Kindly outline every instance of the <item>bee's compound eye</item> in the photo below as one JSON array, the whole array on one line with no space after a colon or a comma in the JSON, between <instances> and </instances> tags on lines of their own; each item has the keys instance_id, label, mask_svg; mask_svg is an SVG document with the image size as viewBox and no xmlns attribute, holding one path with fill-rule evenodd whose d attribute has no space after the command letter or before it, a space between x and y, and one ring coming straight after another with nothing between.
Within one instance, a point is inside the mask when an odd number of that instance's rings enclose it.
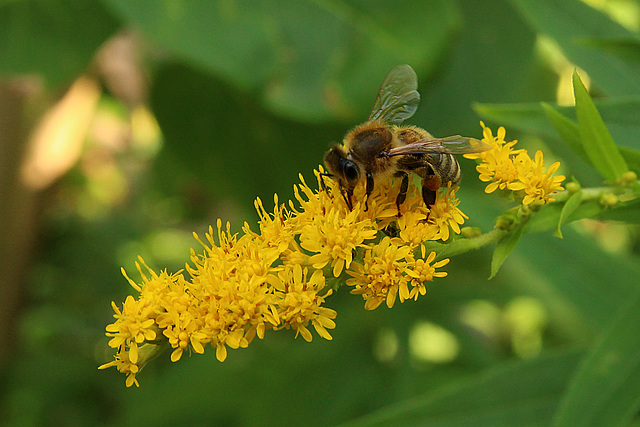
<instances>
[{"instance_id":1,"label":"bee's compound eye","mask_svg":"<svg viewBox=\"0 0 640 427\"><path fill-rule=\"evenodd\" d=\"M359 171L357 166L353 161L347 160L346 162L345 160L343 167L343 171L345 178L349 181L353 181L358 179L359 175Z\"/></svg>"}]
</instances>

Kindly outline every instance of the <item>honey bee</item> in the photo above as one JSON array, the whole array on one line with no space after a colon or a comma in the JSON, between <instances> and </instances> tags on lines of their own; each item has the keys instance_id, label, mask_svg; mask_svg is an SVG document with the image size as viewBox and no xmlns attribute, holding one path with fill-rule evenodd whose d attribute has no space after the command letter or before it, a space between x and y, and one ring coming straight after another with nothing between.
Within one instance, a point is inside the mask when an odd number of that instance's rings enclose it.
<instances>
[{"instance_id":1,"label":"honey bee","mask_svg":"<svg viewBox=\"0 0 640 427\"><path fill-rule=\"evenodd\" d=\"M354 189L364 178L366 195L370 196L376 183L395 177L401 180L400 189L396 202L399 214L401 205L406 198L409 182L409 172L413 172L422 178L422 199L429 209L435 202L437 190L442 186L457 184L460 180L460 167L453 155L480 152L490 149L489 145L479 140L458 135L442 138L436 138L423 129L415 126L401 126L402 122L414 115L420 100L420 95L417 89L417 76L411 66L405 64L396 67L388 73L381 85L372 110L366 122L355 127L346 134L341 145L336 144L327 152L324 158L328 171L325 175L337 180L341 193L349 209L353 209L352 197ZM365 211L369 207L365 199Z\"/></svg>"}]
</instances>

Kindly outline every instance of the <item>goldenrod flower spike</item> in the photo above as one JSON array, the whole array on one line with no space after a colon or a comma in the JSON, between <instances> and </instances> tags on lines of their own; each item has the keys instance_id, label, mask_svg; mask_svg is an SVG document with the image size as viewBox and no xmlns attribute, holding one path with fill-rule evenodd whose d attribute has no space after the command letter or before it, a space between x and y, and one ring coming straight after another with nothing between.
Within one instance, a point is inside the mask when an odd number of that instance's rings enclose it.
<instances>
[{"instance_id":1,"label":"goldenrod flower spike","mask_svg":"<svg viewBox=\"0 0 640 427\"><path fill-rule=\"evenodd\" d=\"M203 354L208 344L215 349L217 359L222 362L228 355L228 349L246 348L256 336L262 340L268 330L292 329L306 341L312 341L312 327L321 338L331 340L337 312L324 306L334 290L343 283L354 287L351 293L363 295L366 310L376 309L383 301L391 308L397 300L416 299L427 292L424 283L447 274L435 270L447 264L448 259L434 263L435 251L426 256L422 243L429 240L448 240L452 233L458 234L467 216L458 209L457 186L439 191L430 211L424 204L416 186L412 183L399 213L396 206L398 188L390 183L381 183L368 198L365 209L365 185L356 186L352 211L347 207L335 183L329 178L323 179L321 166L315 173L318 186L313 190L300 176L300 183L294 187L295 202L281 203L275 194L273 211L267 211L261 199L256 199L255 206L259 219L257 233L245 222L240 233L232 233L230 224L218 220L215 229L211 226L203 239L194 234L202 252L192 249L186 277L181 272L171 275L164 271L158 275L140 259L136 265L143 283L136 283L123 273L139 297L128 296L121 310L113 303L116 321L107 327L111 347L118 349L115 360L99 368L114 367L127 375L126 386L139 385L136 377L144 365L166 346L172 347L171 360L176 363L187 350Z\"/></svg>"}]
</instances>

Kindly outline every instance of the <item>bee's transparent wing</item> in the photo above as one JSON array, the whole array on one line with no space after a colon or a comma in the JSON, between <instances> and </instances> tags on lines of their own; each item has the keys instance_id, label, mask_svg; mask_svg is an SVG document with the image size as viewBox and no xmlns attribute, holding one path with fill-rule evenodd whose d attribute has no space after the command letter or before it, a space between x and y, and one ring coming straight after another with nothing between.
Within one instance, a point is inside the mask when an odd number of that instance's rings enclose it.
<instances>
[{"instance_id":1,"label":"bee's transparent wing","mask_svg":"<svg viewBox=\"0 0 640 427\"><path fill-rule=\"evenodd\" d=\"M392 148L386 155L390 157L401 155L424 154L466 154L482 152L491 149L490 145L478 139L457 135L443 138L432 138L420 140L400 147Z\"/></svg>"},{"instance_id":2,"label":"bee's transparent wing","mask_svg":"<svg viewBox=\"0 0 640 427\"><path fill-rule=\"evenodd\" d=\"M399 125L405 120L413 116L418 106L420 99L420 95L417 90L417 77L415 72L410 65L404 64L396 67L389 72L383 81L380 88L373 108L369 116L368 121L379 120L394 125Z\"/></svg>"}]
</instances>

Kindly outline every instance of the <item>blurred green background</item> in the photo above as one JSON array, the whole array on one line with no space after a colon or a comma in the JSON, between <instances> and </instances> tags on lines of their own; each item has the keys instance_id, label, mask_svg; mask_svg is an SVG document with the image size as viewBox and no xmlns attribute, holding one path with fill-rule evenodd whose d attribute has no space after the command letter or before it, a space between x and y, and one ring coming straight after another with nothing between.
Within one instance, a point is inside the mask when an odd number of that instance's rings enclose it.
<instances>
[{"instance_id":1,"label":"blurred green background","mask_svg":"<svg viewBox=\"0 0 640 427\"><path fill-rule=\"evenodd\" d=\"M401 0L239 1L167 0L1 0L0 5L0 334L0 425L332 425L356 421L384 425L548 425L567 401L572 378L593 348L606 344L606 332L627 317L617 314L637 293L640 276L638 225L587 219L565 227L562 241L547 233L525 235L497 276L489 282L490 248L454 258L446 268L450 275L431 283L427 297L365 313L362 300L342 289L327 304L339 313L333 341L293 339L291 331L272 332L219 363L212 350L171 363L168 352L148 365L138 377L142 387L125 389L125 375L96 368L113 357L103 328L112 321L111 300L120 305L133 290L119 272L122 265L135 279L135 258L141 254L150 266L175 272L188 260L190 246L199 250L191 232L201 235L220 217L239 232L245 220L256 230L253 200L260 196L269 211L275 192L286 201L301 172L310 183L326 149L352 126L366 119L383 76L398 63L412 64L420 79L421 105L411 122L439 136L458 134L481 137L480 118L493 128L507 126L507 140L516 139L532 153L541 147L548 162L562 160L562 173L586 186L602 185L602 178L563 145L537 103L559 104L571 116L571 72L578 66L617 143L632 149L640 149L640 4L630 0ZM640 363L629 358L628 371L613 374L611 383L620 385L589 419L592 425L629 424L639 404ZM463 160L464 181L459 195L469 223L489 232L497 215L511 206L494 195L485 195L472 161ZM588 408L600 395L592 392L581 404Z\"/></svg>"}]
</instances>

